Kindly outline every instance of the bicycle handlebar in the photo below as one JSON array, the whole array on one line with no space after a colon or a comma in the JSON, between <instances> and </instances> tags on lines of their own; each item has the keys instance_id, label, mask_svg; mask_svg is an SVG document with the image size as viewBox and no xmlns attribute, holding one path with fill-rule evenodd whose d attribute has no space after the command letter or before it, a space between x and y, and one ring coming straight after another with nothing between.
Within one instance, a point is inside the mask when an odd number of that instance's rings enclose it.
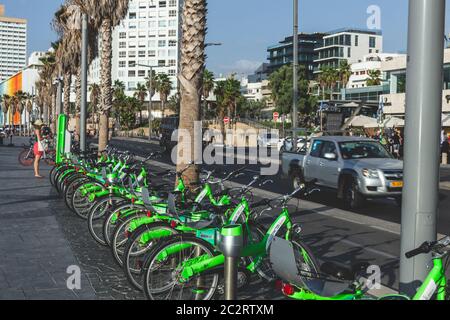
<instances>
[{"instance_id":1,"label":"bicycle handlebar","mask_svg":"<svg viewBox=\"0 0 450 320\"><path fill-rule=\"evenodd\" d=\"M438 241L429 241L425 242L419 247L415 249L405 253L406 258L410 259L421 254L427 254L431 252L439 249L444 248L450 245L450 237L446 237Z\"/></svg>"}]
</instances>

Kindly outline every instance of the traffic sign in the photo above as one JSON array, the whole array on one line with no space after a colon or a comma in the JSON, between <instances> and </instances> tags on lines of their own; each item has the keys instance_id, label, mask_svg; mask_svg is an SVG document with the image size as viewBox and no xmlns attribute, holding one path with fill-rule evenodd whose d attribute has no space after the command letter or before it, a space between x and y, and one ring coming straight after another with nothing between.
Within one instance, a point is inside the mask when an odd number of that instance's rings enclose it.
<instances>
[{"instance_id":1,"label":"traffic sign","mask_svg":"<svg viewBox=\"0 0 450 320\"><path fill-rule=\"evenodd\" d=\"M231 123L230 122L230 118L229 117L225 117L224 119L224 123L227 124Z\"/></svg>"},{"instance_id":2,"label":"traffic sign","mask_svg":"<svg viewBox=\"0 0 450 320\"><path fill-rule=\"evenodd\" d=\"M278 112L274 112L273 114L273 118L275 122L277 122L280 116Z\"/></svg>"}]
</instances>

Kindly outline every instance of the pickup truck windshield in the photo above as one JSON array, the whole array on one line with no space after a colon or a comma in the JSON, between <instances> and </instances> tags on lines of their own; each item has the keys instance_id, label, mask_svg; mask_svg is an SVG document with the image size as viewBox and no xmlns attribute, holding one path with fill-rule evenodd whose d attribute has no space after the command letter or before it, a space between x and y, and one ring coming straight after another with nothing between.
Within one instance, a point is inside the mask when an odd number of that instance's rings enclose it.
<instances>
[{"instance_id":1,"label":"pickup truck windshield","mask_svg":"<svg viewBox=\"0 0 450 320\"><path fill-rule=\"evenodd\" d=\"M339 143L339 145L343 159L358 159L381 158L393 158L387 151L380 143L372 141L353 141L351 142L345 142Z\"/></svg>"}]
</instances>

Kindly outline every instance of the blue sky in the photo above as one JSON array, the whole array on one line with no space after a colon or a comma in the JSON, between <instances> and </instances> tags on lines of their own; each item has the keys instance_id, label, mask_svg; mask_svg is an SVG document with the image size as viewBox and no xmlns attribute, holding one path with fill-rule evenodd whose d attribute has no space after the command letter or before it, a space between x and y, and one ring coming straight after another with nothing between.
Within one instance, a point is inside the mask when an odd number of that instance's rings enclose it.
<instances>
[{"instance_id":1,"label":"blue sky","mask_svg":"<svg viewBox=\"0 0 450 320\"><path fill-rule=\"evenodd\" d=\"M209 0L208 33L208 42L221 42L224 46L208 48L208 68L219 74L227 74L231 72L242 73L247 73L266 60L268 46L276 43L292 32L292 0ZM384 36L384 52L391 52L405 51L407 44L407 22L408 0L300 0L300 31L306 32L327 31L343 27L352 27L365 28L368 15L365 10L371 5L378 5L381 10L381 25ZM25 18L29 20L29 51L46 50L55 37L50 25L52 14L64 0L0 0L6 7L6 15ZM447 35L450 31L450 4L447 0Z\"/></svg>"}]
</instances>

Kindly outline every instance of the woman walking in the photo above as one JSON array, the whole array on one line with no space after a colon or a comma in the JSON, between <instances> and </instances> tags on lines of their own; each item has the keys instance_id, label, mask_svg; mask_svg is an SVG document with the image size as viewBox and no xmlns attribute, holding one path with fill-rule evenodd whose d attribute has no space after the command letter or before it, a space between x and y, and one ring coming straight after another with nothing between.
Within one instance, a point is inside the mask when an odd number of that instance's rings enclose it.
<instances>
[{"instance_id":1,"label":"woman walking","mask_svg":"<svg viewBox=\"0 0 450 320\"><path fill-rule=\"evenodd\" d=\"M34 153L35 157L34 164L34 169L35 177L41 179L44 177L40 175L39 170L39 166L40 160L43 155L44 151L44 147L42 142L43 140L41 133L41 130L44 124L41 120L38 120L33 124L34 128L34 133L36 141L33 148Z\"/></svg>"}]
</instances>

